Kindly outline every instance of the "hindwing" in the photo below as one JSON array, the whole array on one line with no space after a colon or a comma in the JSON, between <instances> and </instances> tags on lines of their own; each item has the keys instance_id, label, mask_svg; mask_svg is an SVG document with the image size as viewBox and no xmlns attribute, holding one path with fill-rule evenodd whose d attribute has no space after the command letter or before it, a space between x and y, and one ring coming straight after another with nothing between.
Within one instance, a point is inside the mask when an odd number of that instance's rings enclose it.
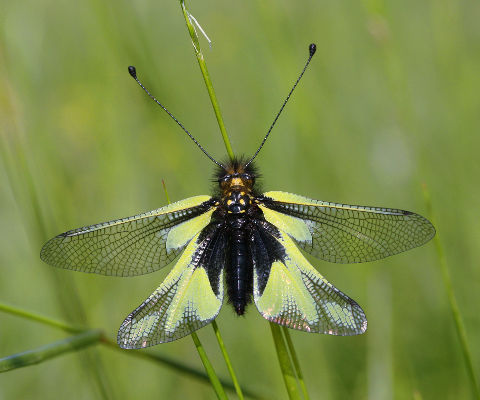
<instances>
[{"instance_id":1,"label":"hindwing","mask_svg":"<svg viewBox=\"0 0 480 400\"><path fill-rule=\"evenodd\" d=\"M196 196L179 201L158 209L134 216L89 226L69 231L55 237L46 243L41 250L41 259L51 265L56 267L85 272L116 276L134 276L153 272L169 264L185 247L189 241L209 223L214 210L210 196Z\"/></svg>"},{"instance_id":2,"label":"hindwing","mask_svg":"<svg viewBox=\"0 0 480 400\"><path fill-rule=\"evenodd\" d=\"M306 260L290 237L284 232L271 226L268 222L258 225L257 231L254 235L255 241L253 256L254 272L254 300L257 308L264 318L270 321L290 328L304 331L337 335L355 335L364 333L367 327L367 321L364 313L359 305L332 285Z\"/></svg>"},{"instance_id":3,"label":"hindwing","mask_svg":"<svg viewBox=\"0 0 480 400\"><path fill-rule=\"evenodd\" d=\"M179 339L206 325L216 317L222 305L224 293L222 277L225 263L225 236L223 232L214 228L207 227L202 233L197 233L187 246L172 270L155 292L127 317L120 327L117 340L120 347L129 349L142 348Z\"/></svg>"},{"instance_id":4,"label":"hindwing","mask_svg":"<svg viewBox=\"0 0 480 400\"><path fill-rule=\"evenodd\" d=\"M408 211L386 208L357 206L313 200L297 195L284 192L272 191L264 194L260 201L260 207L264 214L265 219L285 232L305 251L323 260L338 263L356 263L376 260L405 251L423 244L432 238L435 234L435 230L432 224L422 216Z\"/></svg>"}]
</instances>

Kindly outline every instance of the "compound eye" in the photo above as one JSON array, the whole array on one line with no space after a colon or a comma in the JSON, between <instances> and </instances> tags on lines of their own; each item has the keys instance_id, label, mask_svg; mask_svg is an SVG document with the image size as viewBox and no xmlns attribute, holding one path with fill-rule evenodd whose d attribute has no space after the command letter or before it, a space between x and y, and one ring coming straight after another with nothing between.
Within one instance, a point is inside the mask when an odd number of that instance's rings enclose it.
<instances>
[{"instance_id":1,"label":"compound eye","mask_svg":"<svg viewBox=\"0 0 480 400\"><path fill-rule=\"evenodd\" d=\"M250 181L252 185L255 183L255 178L254 176L247 173L246 173L242 175L242 178L247 181Z\"/></svg>"}]
</instances>

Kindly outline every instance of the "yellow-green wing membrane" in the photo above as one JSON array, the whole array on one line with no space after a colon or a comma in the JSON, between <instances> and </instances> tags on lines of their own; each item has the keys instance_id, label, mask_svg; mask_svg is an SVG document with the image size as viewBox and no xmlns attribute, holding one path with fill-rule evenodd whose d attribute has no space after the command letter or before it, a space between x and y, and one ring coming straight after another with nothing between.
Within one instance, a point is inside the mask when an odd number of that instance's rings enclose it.
<instances>
[{"instance_id":1,"label":"yellow-green wing membrane","mask_svg":"<svg viewBox=\"0 0 480 400\"><path fill-rule=\"evenodd\" d=\"M57 236L46 243L41 250L41 259L50 265L61 268L85 272L114 276L134 276L148 273L158 270L169 263L180 253L190 240L208 224L214 209L211 204L209 196L197 196L176 202L162 208L134 216L72 230Z\"/></svg>"},{"instance_id":2,"label":"yellow-green wing membrane","mask_svg":"<svg viewBox=\"0 0 480 400\"><path fill-rule=\"evenodd\" d=\"M261 208L267 221L271 223L288 234L305 251L319 258L330 262L341 263L353 263L377 260L422 245L435 235L435 230L432 224L422 216L411 212L395 209L346 205L314 200L301 196L284 192L266 192L262 201Z\"/></svg>"},{"instance_id":3,"label":"yellow-green wing membrane","mask_svg":"<svg viewBox=\"0 0 480 400\"><path fill-rule=\"evenodd\" d=\"M305 258L290 237L280 230L275 239L283 248L283 257L272 262L266 284L262 283L265 279L260 268L254 268L254 300L257 308L264 318L272 322L294 329L310 332L337 335L355 335L364 333L367 328L367 322L364 312L358 304L337 289L320 274L314 268ZM273 247L265 243L269 248ZM257 239L257 244L261 241Z\"/></svg>"},{"instance_id":4,"label":"yellow-green wing membrane","mask_svg":"<svg viewBox=\"0 0 480 400\"><path fill-rule=\"evenodd\" d=\"M223 301L223 284L222 275L224 264L224 258L225 238L221 235L207 235L203 232L194 237L190 242L172 270L160 286L147 300L128 316L120 327L117 340L120 347L130 349L142 348L175 340L187 335L209 323L217 316Z\"/></svg>"}]
</instances>

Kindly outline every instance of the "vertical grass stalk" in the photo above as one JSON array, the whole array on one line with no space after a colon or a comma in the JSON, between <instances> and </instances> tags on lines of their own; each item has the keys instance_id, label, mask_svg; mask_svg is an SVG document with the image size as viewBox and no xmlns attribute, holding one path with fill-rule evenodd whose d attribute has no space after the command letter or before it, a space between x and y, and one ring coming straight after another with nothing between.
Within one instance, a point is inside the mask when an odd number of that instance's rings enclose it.
<instances>
[{"instance_id":1,"label":"vertical grass stalk","mask_svg":"<svg viewBox=\"0 0 480 400\"><path fill-rule=\"evenodd\" d=\"M190 14L186 8L184 0L180 0L181 9L185 19L186 24L194 49L197 60L207 89L217 120L227 153L231 161L234 159L234 155L221 113L220 109L210 76L207 67L195 29L191 22ZM238 396L240 400L244 400L244 397L224 343L222 336L215 321L213 321L212 326L228 370L233 382Z\"/></svg>"},{"instance_id":2,"label":"vertical grass stalk","mask_svg":"<svg viewBox=\"0 0 480 400\"><path fill-rule=\"evenodd\" d=\"M280 326L274 323L270 322L269 324L271 329L272 335L274 342L278 359L286 389L290 400L300 400L301 398L298 389L297 382L292 364L289 355L287 347L282 334Z\"/></svg>"},{"instance_id":3,"label":"vertical grass stalk","mask_svg":"<svg viewBox=\"0 0 480 400\"><path fill-rule=\"evenodd\" d=\"M46 221L43 215L33 173L34 168L28 158L25 133L20 122L21 118L20 111L12 106L11 119L12 130L2 132L2 140L4 140L4 146L0 146L1 157L13 195L23 218L23 221L29 240L37 253L37 245L49 237ZM61 279L59 275L52 272L47 273L52 283L53 288L62 312L68 318L84 323L86 319L86 314L78 296L74 283L71 279L65 278ZM79 353L81 363L83 368L93 379L88 381L94 382L100 398L109 399L114 397L111 385L102 364L95 351L90 352L83 352Z\"/></svg>"},{"instance_id":4,"label":"vertical grass stalk","mask_svg":"<svg viewBox=\"0 0 480 400\"><path fill-rule=\"evenodd\" d=\"M292 360L295 371L303 396L305 400L309 400L310 398L306 387L298 358L295 350L294 345L289 332L289 329L282 325L282 330L287 344L291 360Z\"/></svg>"},{"instance_id":5,"label":"vertical grass stalk","mask_svg":"<svg viewBox=\"0 0 480 400\"><path fill-rule=\"evenodd\" d=\"M185 5L185 0L180 0L181 7L192 42L197 60L210 97L229 158L233 161L234 155L225 127L218 103L208 71L206 64L195 29L191 21L192 18ZM287 390L290 399L300 399L295 375L287 348L280 329L277 325L270 323L273 338L278 358ZM236 388L240 389L235 375L216 324L214 322L213 327L226 362L233 381ZM286 335L298 375L301 379L302 390L306 399L309 399L304 383L303 378L293 345L288 333ZM241 392L237 391L239 398L243 399Z\"/></svg>"},{"instance_id":6,"label":"vertical grass stalk","mask_svg":"<svg viewBox=\"0 0 480 400\"><path fill-rule=\"evenodd\" d=\"M196 333L192 331L191 335L199 355L211 382L214 390L219 400L226 400L227 398L226 394L222 385L212 366L200 341Z\"/></svg>"},{"instance_id":7,"label":"vertical grass stalk","mask_svg":"<svg viewBox=\"0 0 480 400\"><path fill-rule=\"evenodd\" d=\"M466 330L463 321L456 299L443 247L441 243L439 233L437 232L434 238L434 242L442 277L452 314L454 319L456 330L459 338L466 367L473 392L476 398L480 400L480 391L473 363L473 357L468 342ZM423 194L429 218L435 226L435 221L431 199L431 197L426 185L423 185Z\"/></svg>"},{"instance_id":8,"label":"vertical grass stalk","mask_svg":"<svg viewBox=\"0 0 480 400\"><path fill-rule=\"evenodd\" d=\"M208 71L206 64L195 29L190 20L190 14L186 8L184 0L180 0L181 8L184 16L188 31L190 35L197 60L203 76L204 80L217 120L225 146L228 156L233 161L234 155L226 129L223 120L218 103Z\"/></svg>"},{"instance_id":9,"label":"vertical grass stalk","mask_svg":"<svg viewBox=\"0 0 480 400\"><path fill-rule=\"evenodd\" d=\"M239 400L243 400L244 396L235 373L225 346L217 324L215 320L212 323L212 327L215 333L215 335L225 361L228 370L233 382Z\"/></svg>"}]
</instances>

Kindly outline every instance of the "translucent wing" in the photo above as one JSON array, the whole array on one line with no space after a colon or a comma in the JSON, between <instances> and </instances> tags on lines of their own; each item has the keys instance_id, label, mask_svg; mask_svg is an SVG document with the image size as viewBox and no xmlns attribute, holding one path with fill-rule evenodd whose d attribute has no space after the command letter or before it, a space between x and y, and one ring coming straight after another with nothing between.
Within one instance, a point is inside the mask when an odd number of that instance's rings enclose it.
<instances>
[{"instance_id":1,"label":"translucent wing","mask_svg":"<svg viewBox=\"0 0 480 400\"><path fill-rule=\"evenodd\" d=\"M176 202L162 208L131 217L94 225L69 231L53 238L44 245L41 251L41 259L52 266L85 272L116 276L133 276L149 273L157 270L168 264L177 256L190 240L208 224L214 209L211 204L209 196L197 196Z\"/></svg>"},{"instance_id":2,"label":"translucent wing","mask_svg":"<svg viewBox=\"0 0 480 400\"><path fill-rule=\"evenodd\" d=\"M351 263L371 261L379 259L417 247L429 241L435 234L435 230L432 224L425 218L412 212L395 209L347 205L313 200L298 195L282 192L266 192L262 201L261 208L267 221L280 228L296 241L303 250L319 258L330 262L341 263Z\"/></svg>"},{"instance_id":3,"label":"translucent wing","mask_svg":"<svg viewBox=\"0 0 480 400\"><path fill-rule=\"evenodd\" d=\"M264 318L270 321L290 328L309 332L322 333L334 335L355 335L364 333L367 328L367 322L364 312L358 304L336 288L314 269L312 265L306 260L290 237L280 230L277 237L273 238L283 250L282 257L276 257L277 252L268 254L273 247L266 234L256 235L255 240L258 251L254 256L254 300L257 308ZM268 265L264 262L269 260L272 264Z\"/></svg>"},{"instance_id":4,"label":"translucent wing","mask_svg":"<svg viewBox=\"0 0 480 400\"><path fill-rule=\"evenodd\" d=\"M223 284L222 275L225 259L225 237L217 231L212 234L201 233L196 235L188 245L176 264L159 288L141 305L127 317L120 327L117 340L120 347L130 349L142 348L179 339L206 325L216 317L221 307L223 300Z\"/></svg>"}]
</instances>

